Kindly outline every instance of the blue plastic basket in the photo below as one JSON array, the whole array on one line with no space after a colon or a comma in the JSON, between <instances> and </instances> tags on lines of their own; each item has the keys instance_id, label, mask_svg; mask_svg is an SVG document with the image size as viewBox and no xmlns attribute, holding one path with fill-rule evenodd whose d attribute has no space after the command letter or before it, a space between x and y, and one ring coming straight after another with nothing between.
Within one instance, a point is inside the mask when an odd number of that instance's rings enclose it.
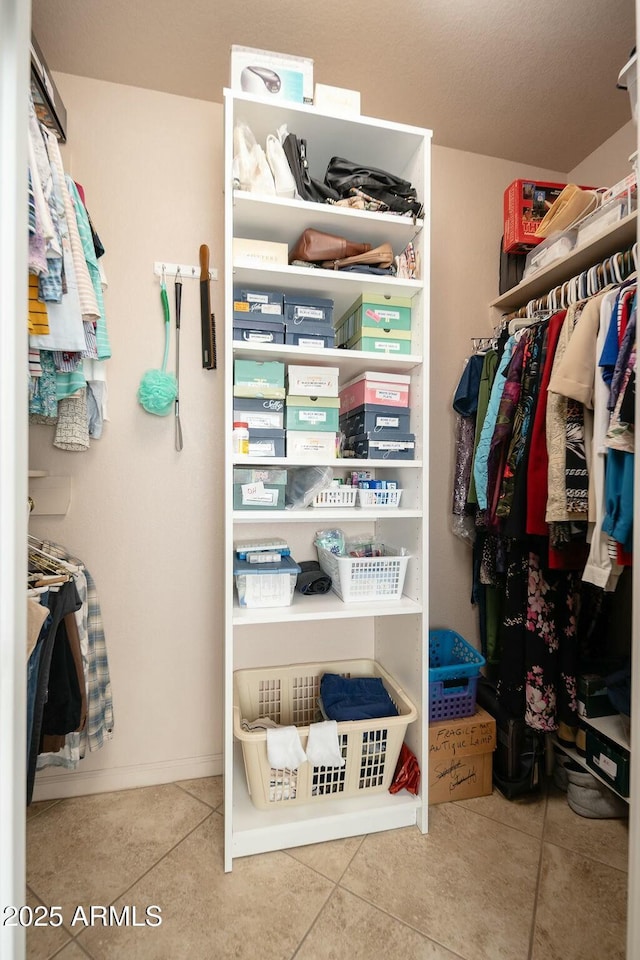
<instances>
[{"instance_id":1,"label":"blue plastic basket","mask_svg":"<svg viewBox=\"0 0 640 960\"><path fill-rule=\"evenodd\" d=\"M429 682L429 721L451 720L469 717L475 713L477 690L479 674L474 677L457 678L450 680L438 680Z\"/></svg>"},{"instance_id":2,"label":"blue plastic basket","mask_svg":"<svg viewBox=\"0 0 640 960\"><path fill-rule=\"evenodd\" d=\"M485 659L476 649L453 630L445 629L434 629L429 631L429 681L440 681L478 676L480 670L485 664Z\"/></svg>"}]
</instances>

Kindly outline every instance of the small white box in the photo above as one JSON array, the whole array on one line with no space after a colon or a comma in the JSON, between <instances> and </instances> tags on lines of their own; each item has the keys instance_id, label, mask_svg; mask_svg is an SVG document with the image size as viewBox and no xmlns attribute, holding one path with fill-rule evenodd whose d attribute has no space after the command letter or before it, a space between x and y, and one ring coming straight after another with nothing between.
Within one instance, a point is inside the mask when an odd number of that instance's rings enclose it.
<instances>
[{"instance_id":1,"label":"small white box","mask_svg":"<svg viewBox=\"0 0 640 960\"><path fill-rule=\"evenodd\" d=\"M338 397L338 389L339 367L310 366L289 364L288 369L288 393L292 395L316 397Z\"/></svg>"},{"instance_id":2,"label":"small white box","mask_svg":"<svg viewBox=\"0 0 640 960\"><path fill-rule=\"evenodd\" d=\"M235 90L269 99L312 104L313 100L313 63L312 59L242 46L231 45L231 88Z\"/></svg>"},{"instance_id":3,"label":"small white box","mask_svg":"<svg viewBox=\"0 0 640 960\"><path fill-rule=\"evenodd\" d=\"M637 123L638 116L637 93L638 82L637 73L637 55L635 52L620 72L618 79L618 88L627 89L630 98L631 112L633 121Z\"/></svg>"},{"instance_id":4,"label":"small white box","mask_svg":"<svg viewBox=\"0 0 640 960\"><path fill-rule=\"evenodd\" d=\"M359 91L317 83L315 87L314 106L325 113L338 115L359 116L361 107L361 96Z\"/></svg>"},{"instance_id":5,"label":"small white box","mask_svg":"<svg viewBox=\"0 0 640 960\"><path fill-rule=\"evenodd\" d=\"M336 457L336 434L327 432L312 432L294 431L288 430L286 436L286 457L314 461L332 459Z\"/></svg>"},{"instance_id":6,"label":"small white box","mask_svg":"<svg viewBox=\"0 0 640 960\"><path fill-rule=\"evenodd\" d=\"M233 266L246 266L251 267L258 266L267 267L275 265L288 265L288 244L282 243L235 237L233 241Z\"/></svg>"}]
</instances>

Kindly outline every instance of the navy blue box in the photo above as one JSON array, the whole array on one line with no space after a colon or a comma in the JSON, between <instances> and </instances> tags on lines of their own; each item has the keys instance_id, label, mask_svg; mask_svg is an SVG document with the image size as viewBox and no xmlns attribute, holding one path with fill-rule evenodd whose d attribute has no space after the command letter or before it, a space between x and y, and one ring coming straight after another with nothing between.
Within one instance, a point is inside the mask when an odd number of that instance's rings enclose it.
<instances>
[{"instance_id":1,"label":"navy blue box","mask_svg":"<svg viewBox=\"0 0 640 960\"><path fill-rule=\"evenodd\" d=\"M284 293L284 314L286 323L300 323L306 321L313 321L325 324L332 325L334 301L332 299L303 296L296 294L290 294Z\"/></svg>"},{"instance_id":2,"label":"navy blue box","mask_svg":"<svg viewBox=\"0 0 640 960\"><path fill-rule=\"evenodd\" d=\"M247 289L240 289L236 288L234 291L234 302L237 301L248 303L250 312L255 312L269 314L283 314L283 307L284 295L282 291L274 291ZM280 309L273 309L278 306Z\"/></svg>"},{"instance_id":3,"label":"navy blue box","mask_svg":"<svg viewBox=\"0 0 640 960\"><path fill-rule=\"evenodd\" d=\"M285 403L284 399L248 398L233 397L233 415L234 421L247 423L250 430L255 429L284 429L284 415Z\"/></svg>"},{"instance_id":4,"label":"navy blue box","mask_svg":"<svg viewBox=\"0 0 640 960\"><path fill-rule=\"evenodd\" d=\"M335 334L332 326L312 320L294 323L285 320L285 343L299 346L303 348L333 348L335 344Z\"/></svg>"},{"instance_id":5,"label":"navy blue box","mask_svg":"<svg viewBox=\"0 0 640 960\"><path fill-rule=\"evenodd\" d=\"M381 460L385 459L398 460L415 460L415 436L411 434L401 434L395 436L393 440L389 439L380 439L378 435L360 435L347 437L345 441L345 448L350 451L354 457L362 459L370 459Z\"/></svg>"},{"instance_id":6,"label":"navy blue box","mask_svg":"<svg viewBox=\"0 0 640 960\"><path fill-rule=\"evenodd\" d=\"M281 318L269 317L256 313L238 313L234 311L233 320L233 340L252 343L268 343L283 344L285 340L285 333L284 324Z\"/></svg>"},{"instance_id":7,"label":"navy blue box","mask_svg":"<svg viewBox=\"0 0 640 960\"><path fill-rule=\"evenodd\" d=\"M266 429L257 429L249 427L249 456L256 457L285 457L285 430L272 428Z\"/></svg>"},{"instance_id":8,"label":"navy blue box","mask_svg":"<svg viewBox=\"0 0 640 960\"><path fill-rule=\"evenodd\" d=\"M386 434L390 432L397 434L410 434L410 414L408 408L403 408L366 404L355 408L340 417L340 429L348 436L354 436L362 434L377 433L382 431Z\"/></svg>"}]
</instances>

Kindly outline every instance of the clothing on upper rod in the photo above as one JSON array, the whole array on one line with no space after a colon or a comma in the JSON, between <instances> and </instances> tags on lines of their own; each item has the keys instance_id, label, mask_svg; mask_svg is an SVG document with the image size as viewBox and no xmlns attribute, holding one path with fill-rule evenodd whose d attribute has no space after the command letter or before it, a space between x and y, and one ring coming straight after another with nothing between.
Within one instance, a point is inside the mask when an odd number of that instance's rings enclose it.
<instances>
[{"instance_id":1,"label":"clothing on upper rod","mask_svg":"<svg viewBox=\"0 0 640 960\"><path fill-rule=\"evenodd\" d=\"M506 318L499 331L497 349L473 361L481 363L480 376L470 378L466 367L455 398L457 440L453 509L454 531L473 544L473 600L479 605L483 651L499 681L500 700L514 716L523 716L535 730L550 732L560 723L576 726L576 680L582 656L606 652L607 618L617 580L630 558L633 500L636 279L621 279L627 268L612 275L621 280L613 285L611 267L605 260L601 274L584 277L590 296L564 306L551 296L524 309L527 325L510 335ZM548 303L551 312L539 319L534 314ZM632 255L626 266L636 269ZM593 631L594 616L601 627Z\"/></svg>"},{"instance_id":2,"label":"clothing on upper rod","mask_svg":"<svg viewBox=\"0 0 640 960\"><path fill-rule=\"evenodd\" d=\"M107 416L105 362L111 355L103 295L106 279L99 260L105 251L88 216L82 187L66 175L56 135L39 121L32 100L29 106L28 144L29 218L29 296L27 316L29 338L29 412L31 421L55 426L54 445L63 450L82 451L87 449L91 439L99 439Z\"/></svg>"}]
</instances>

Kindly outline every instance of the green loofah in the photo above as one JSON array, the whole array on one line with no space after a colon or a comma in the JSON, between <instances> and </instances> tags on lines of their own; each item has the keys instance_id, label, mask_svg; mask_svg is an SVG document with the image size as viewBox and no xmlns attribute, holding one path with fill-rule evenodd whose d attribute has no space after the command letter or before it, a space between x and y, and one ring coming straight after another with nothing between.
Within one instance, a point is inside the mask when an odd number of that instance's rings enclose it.
<instances>
[{"instance_id":1,"label":"green loofah","mask_svg":"<svg viewBox=\"0 0 640 960\"><path fill-rule=\"evenodd\" d=\"M168 300L164 278L161 283L161 296L165 325L165 347L162 368L158 370L149 370L143 376L137 392L137 398L141 405L148 413L160 416L165 416L169 414L177 395L177 382L174 374L166 372L169 351L170 319Z\"/></svg>"}]
</instances>

